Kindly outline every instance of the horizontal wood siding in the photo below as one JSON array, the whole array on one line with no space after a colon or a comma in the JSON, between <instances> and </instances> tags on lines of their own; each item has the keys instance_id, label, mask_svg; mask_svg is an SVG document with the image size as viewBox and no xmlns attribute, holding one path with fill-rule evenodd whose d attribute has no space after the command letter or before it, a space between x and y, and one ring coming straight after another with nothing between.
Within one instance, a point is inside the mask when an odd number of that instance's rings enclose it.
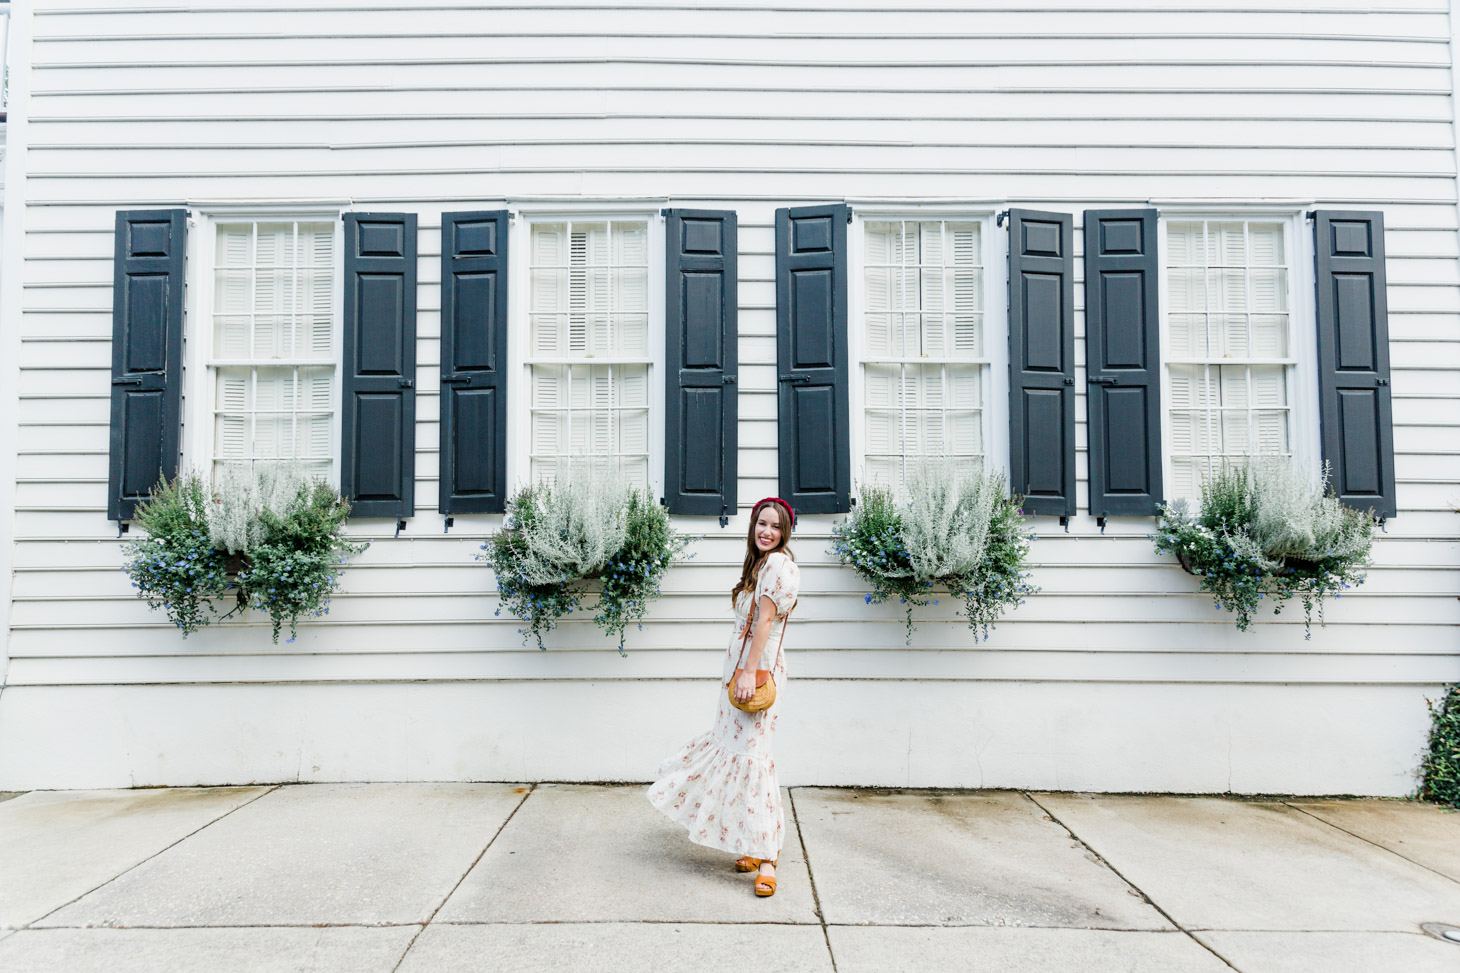
<instances>
[{"instance_id":1,"label":"horizontal wood siding","mask_svg":"<svg viewBox=\"0 0 1460 973\"><path fill-rule=\"evenodd\" d=\"M1188 200L1298 200L1307 207L1385 211L1399 513L1377 543L1370 583L1327 607L1328 626L1303 641L1300 605L1242 635L1148 540L1150 519L1114 518L1102 536L1088 514L1085 381L1077 380L1077 515L1066 534L1041 517L1033 581L1044 587L975 650L949 598L916 613L918 630L908 648L897 606L864 606L864 585L826 554L833 517L805 517L794 543L806 585L790 642L800 678L1429 685L1459 679L1460 501L1460 263L1448 10L1440 0L1326 2L1316 9L1211 0L1188 11L1153 2L1063 3L1060 10L970 12L937 1L891 11L851 0L834 5L508 5L449 3L419 9L379 3L230 4L207 10L49 2L33 16L27 166L21 321L10 686L396 681L686 679L715 671L750 504L777 491L774 209L829 201L980 200L1074 213L1079 279L1082 211ZM398 539L387 521L353 522L350 533L376 543L350 566L329 618L303 625L296 644L272 646L262 619L206 630L185 641L131 594L106 508L112 231L116 209L301 199L348 200L349 209L419 213L416 513ZM470 558L500 516L462 516L447 535L437 508L441 213L607 197L739 213L739 513L724 530L711 518L680 518L697 557L667 575L663 597L621 660L584 617L551 634L546 655L523 646L516 621L497 617L492 573ZM1083 280L1076 279L1077 359L1084 370ZM1002 314L990 313L990 342L1003 340Z\"/></svg>"}]
</instances>

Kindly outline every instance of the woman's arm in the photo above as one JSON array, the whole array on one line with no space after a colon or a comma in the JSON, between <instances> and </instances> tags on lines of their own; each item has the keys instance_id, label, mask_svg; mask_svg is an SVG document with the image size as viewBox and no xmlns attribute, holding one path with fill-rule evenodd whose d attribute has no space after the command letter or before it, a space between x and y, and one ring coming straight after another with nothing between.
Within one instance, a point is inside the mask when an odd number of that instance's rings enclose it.
<instances>
[{"instance_id":1,"label":"woman's arm","mask_svg":"<svg viewBox=\"0 0 1460 973\"><path fill-rule=\"evenodd\" d=\"M736 687L736 699L743 701L750 699L755 693L755 674L765 650L776 614L775 604L769 596L762 595L756 608L756 615L750 644L744 663L744 669Z\"/></svg>"}]
</instances>

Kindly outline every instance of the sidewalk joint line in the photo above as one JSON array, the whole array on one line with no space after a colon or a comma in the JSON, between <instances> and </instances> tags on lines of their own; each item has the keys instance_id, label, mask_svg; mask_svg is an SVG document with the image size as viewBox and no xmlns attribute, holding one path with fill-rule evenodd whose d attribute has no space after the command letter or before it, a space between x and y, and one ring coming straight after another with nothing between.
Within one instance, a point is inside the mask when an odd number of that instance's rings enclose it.
<instances>
[{"instance_id":1,"label":"sidewalk joint line","mask_svg":"<svg viewBox=\"0 0 1460 973\"><path fill-rule=\"evenodd\" d=\"M518 804L513 808L476 857L453 886L424 921L410 940L397 962L392 968L391 973L396 973L404 962L420 936L471 873L526 801L538 789L538 784L534 782L526 790Z\"/></svg>"},{"instance_id":2,"label":"sidewalk joint line","mask_svg":"<svg viewBox=\"0 0 1460 973\"><path fill-rule=\"evenodd\" d=\"M787 792L790 800L793 822L796 828L799 843L806 861L808 879L813 897L814 907L824 936L833 973L837 973L837 965L833 948L830 941L828 925L820 902L809 853L800 824L795 799L795 788L788 788Z\"/></svg>"},{"instance_id":3,"label":"sidewalk joint line","mask_svg":"<svg viewBox=\"0 0 1460 973\"><path fill-rule=\"evenodd\" d=\"M40 922L114 882L125 875L156 858L209 827L281 788L283 784L266 785L264 792L224 812L143 859L124 869L93 888L60 905L17 929L31 929L35 923Z\"/></svg>"},{"instance_id":4,"label":"sidewalk joint line","mask_svg":"<svg viewBox=\"0 0 1460 973\"><path fill-rule=\"evenodd\" d=\"M1282 801L1284 805L1299 811L1318 822L1355 838L1422 868L1450 881L1460 883L1460 880L1403 854L1396 850L1327 820L1301 806L1287 801Z\"/></svg>"},{"instance_id":5,"label":"sidewalk joint line","mask_svg":"<svg viewBox=\"0 0 1460 973\"><path fill-rule=\"evenodd\" d=\"M1218 952L1177 921L1148 894L1128 878L1107 859L1076 833L1052 811L1037 800L1030 791L1022 791L1023 796L1049 816L1050 820L1062 828L1102 864L1138 894L1179 931L1231 969L1239 969Z\"/></svg>"}]
</instances>

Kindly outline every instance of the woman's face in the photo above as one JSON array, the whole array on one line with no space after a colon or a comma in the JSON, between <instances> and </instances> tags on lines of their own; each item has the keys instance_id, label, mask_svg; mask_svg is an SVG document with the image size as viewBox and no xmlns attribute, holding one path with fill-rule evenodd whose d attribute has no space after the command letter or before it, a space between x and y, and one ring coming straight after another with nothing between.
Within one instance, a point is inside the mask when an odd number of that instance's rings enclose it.
<instances>
[{"instance_id":1,"label":"woman's face","mask_svg":"<svg viewBox=\"0 0 1460 973\"><path fill-rule=\"evenodd\" d=\"M774 549L781 543L782 533L781 519L778 512L773 504L768 504L760 510L753 531L754 541L759 551L766 552Z\"/></svg>"}]
</instances>

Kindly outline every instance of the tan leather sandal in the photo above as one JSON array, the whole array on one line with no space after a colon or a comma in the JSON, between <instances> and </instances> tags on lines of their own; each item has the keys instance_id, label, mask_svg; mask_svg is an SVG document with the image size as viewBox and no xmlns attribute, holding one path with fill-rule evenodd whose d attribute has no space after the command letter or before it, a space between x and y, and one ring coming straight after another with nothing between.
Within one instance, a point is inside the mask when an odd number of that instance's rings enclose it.
<instances>
[{"instance_id":1,"label":"tan leather sandal","mask_svg":"<svg viewBox=\"0 0 1460 973\"><path fill-rule=\"evenodd\" d=\"M775 894L777 886L777 878L773 875L768 876L764 875L758 875L754 888L755 894L759 897L768 897ZM778 858L770 863L773 868L778 866Z\"/></svg>"},{"instance_id":2,"label":"tan leather sandal","mask_svg":"<svg viewBox=\"0 0 1460 973\"><path fill-rule=\"evenodd\" d=\"M761 863L762 859L749 856L744 856L736 860L735 866L737 871L744 873L758 870Z\"/></svg>"}]
</instances>

